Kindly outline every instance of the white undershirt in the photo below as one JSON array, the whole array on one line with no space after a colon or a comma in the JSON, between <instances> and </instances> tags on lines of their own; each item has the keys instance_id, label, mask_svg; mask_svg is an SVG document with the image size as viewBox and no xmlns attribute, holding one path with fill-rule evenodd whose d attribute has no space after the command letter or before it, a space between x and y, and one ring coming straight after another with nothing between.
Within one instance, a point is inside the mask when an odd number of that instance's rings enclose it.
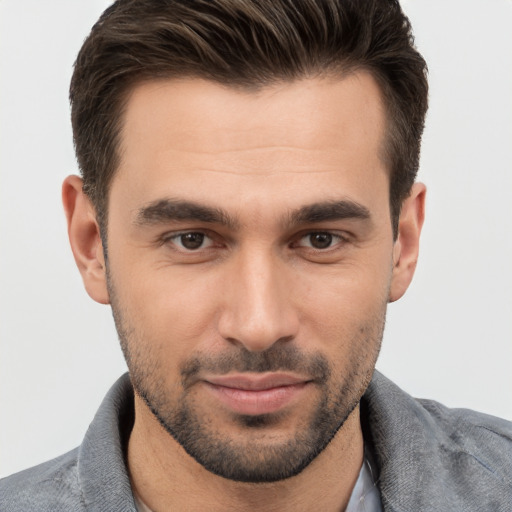
<instances>
[{"instance_id":1,"label":"white undershirt","mask_svg":"<svg viewBox=\"0 0 512 512\"><path fill-rule=\"evenodd\" d=\"M358 478L354 487L348 504L344 512L382 512L382 506L380 496L374 477L371 465L367 457L365 457Z\"/></svg>"}]
</instances>

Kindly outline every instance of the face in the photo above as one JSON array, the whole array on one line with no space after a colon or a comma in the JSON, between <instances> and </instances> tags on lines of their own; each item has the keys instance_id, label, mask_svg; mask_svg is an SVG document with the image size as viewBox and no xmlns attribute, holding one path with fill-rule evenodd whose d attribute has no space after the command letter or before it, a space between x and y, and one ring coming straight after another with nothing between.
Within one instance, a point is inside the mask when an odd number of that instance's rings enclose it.
<instances>
[{"instance_id":1,"label":"face","mask_svg":"<svg viewBox=\"0 0 512 512\"><path fill-rule=\"evenodd\" d=\"M304 80L247 92L198 80L149 82L137 87L130 96L124 120L120 167L111 185L108 226L108 280L110 301L136 393L176 442L207 469L232 480L263 482L291 477L309 464L328 444L359 401L370 380L380 346L392 274L393 242L389 205L389 174L380 157L385 129L384 109L378 87L369 74L357 73L338 80Z\"/></svg>"}]
</instances>

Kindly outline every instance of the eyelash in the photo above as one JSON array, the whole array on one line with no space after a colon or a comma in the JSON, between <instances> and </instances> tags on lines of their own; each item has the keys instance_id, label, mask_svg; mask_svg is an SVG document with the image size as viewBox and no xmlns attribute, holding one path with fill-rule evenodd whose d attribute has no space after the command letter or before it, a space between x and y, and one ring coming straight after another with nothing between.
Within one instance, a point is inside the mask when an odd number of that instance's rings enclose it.
<instances>
[{"instance_id":1,"label":"eyelash","mask_svg":"<svg viewBox=\"0 0 512 512\"><path fill-rule=\"evenodd\" d=\"M176 249L186 253L198 253L201 249L204 250L210 248L214 243L213 237L206 232L201 230L194 231L193 229L188 231L184 231L164 236L161 240L161 244L171 244L179 246L176 241L187 235L200 235L204 237L204 239L208 239L212 242L206 247L199 247L195 250L186 248L181 243L181 248Z\"/></svg>"},{"instance_id":2,"label":"eyelash","mask_svg":"<svg viewBox=\"0 0 512 512\"><path fill-rule=\"evenodd\" d=\"M301 246L307 249L313 251L320 253L325 253L330 250L334 250L341 245L343 245L349 241L348 237L338 232L326 231L310 231L297 238L298 241L292 245L298 246L298 243L299 242L305 239L311 239L312 236L317 235L326 235L331 238L332 244L325 248L317 248L309 246Z\"/></svg>"},{"instance_id":3,"label":"eyelash","mask_svg":"<svg viewBox=\"0 0 512 512\"><path fill-rule=\"evenodd\" d=\"M296 237L289 245L290 248L300 247L316 253L326 253L335 250L340 246L349 242L349 237L345 234L326 230L324 231L319 230L317 231L310 231L303 233ZM202 230L188 230L167 235L161 238L161 244L171 244L176 246L176 250L186 253L193 254L202 251L210 249L215 243L214 237L209 232ZM300 246L300 242L315 235L326 235L331 239L328 247L322 248L317 248L305 245ZM183 246L183 242L179 240L186 235L198 235L202 236L201 245L195 249L187 248ZM206 239L210 242L206 247L202 246Z\"/></svg>"}]
</instances>

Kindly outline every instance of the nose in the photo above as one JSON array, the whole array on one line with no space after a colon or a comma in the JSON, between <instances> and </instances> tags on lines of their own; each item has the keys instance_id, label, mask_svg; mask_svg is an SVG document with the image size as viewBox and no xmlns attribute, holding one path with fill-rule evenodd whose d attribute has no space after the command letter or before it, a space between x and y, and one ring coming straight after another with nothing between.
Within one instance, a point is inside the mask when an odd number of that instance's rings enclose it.
<instances>
[{"instance_id":1,"label":"nose","mask_svg":"<svg viewBox=\"0 0 512 512\"><path fill-rule=\"evenodd\" d=\"M229 282L222 287L225 293L223 302L224 306L219 319L219 331L221 336L229 342L242 345L248 350L254 352L265 351L278 341L289 341L296 337L299 323L292 293L291 284L285 264L275 255L258 253L240 255L233 264L235 268L230 269Z\"/></svg>"}]
</instances>

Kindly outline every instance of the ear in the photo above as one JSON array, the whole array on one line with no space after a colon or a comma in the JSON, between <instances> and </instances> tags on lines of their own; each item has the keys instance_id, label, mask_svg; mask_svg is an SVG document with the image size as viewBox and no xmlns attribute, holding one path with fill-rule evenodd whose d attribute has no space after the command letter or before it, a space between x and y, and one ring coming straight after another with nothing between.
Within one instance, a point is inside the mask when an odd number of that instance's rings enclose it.
<instances>
[{"instance_id":1,"label":"ear","mask_svg":"<svg viewBox=\"0 0 512 512\"><path fill-rule=\"evenodd\" d=\"M420 235L424 220L425 208L426 186L421 183L415 183L412 188L409 197L403 202L400 215L398 229L398 235L393 248L393 271L390 290L389 302L393 302L402 297L412 280L418 259Z\"/></svg>"},{"instance_id":2,"label":"ear","mask_svg":"<svg viewBox=\"0 0 512 512\"><path fill-rule=\"evenodd\" d=\"M62 198L67 220L69 241L77 265L80 272L87 292L92 299L102 304L109 304L109 298L107 289L106 268L99 226L96 220L95 210L88 196L84 194L82 180L77 176L69 176L63 181L62 192Z\"/></svg>"}]
</instances>

